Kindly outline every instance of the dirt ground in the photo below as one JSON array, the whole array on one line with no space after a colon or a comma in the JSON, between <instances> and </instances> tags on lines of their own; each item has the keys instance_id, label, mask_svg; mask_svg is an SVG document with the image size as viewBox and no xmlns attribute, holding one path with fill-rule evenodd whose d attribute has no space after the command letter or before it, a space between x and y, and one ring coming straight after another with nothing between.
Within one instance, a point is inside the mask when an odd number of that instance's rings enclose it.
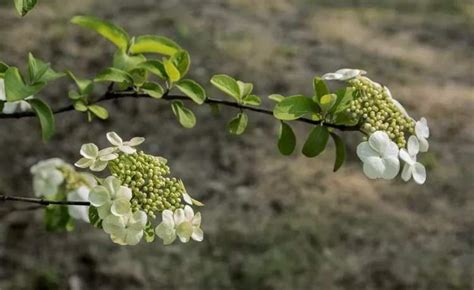
<instances>
[{"instance_id":1,"label":"dirt ground","mask_svg":"<svg viewBox=\"0 0 474 290\"><path fill-rule=\"evenodd\" d=\"M399 181L371 181L365 178L354 152L360 135L344 135L349 144L349 160L340 172L332 173L334 151L332 147L318 159L307 159L300 154L284 157L279 154L276 145L277 122L268 117L250 113L250 129L240 138L226 133L225 124L235 111L226 108L221 117L212 117L208 107L195 108L199 124L192 130L180 128L167 103L149 100L130 100L106 104L112 117L105 122L85 123L84 116L74 113L58 115L56 136L46 145L40 139L35 119L3 120L0 124L0 187L2 192L28 196L32 194L29 167L40 159L58 157L74 163L82 143L99 140L105 145L104 134L112 129L124 136L146 136L145 150L168 158L174 174L183 178L189 191L207 204L202 211L205 242L163 247L159 242L132 247L115 246L104 233L85 224L70 233L52 234L44 230L41 211L5 213L12 204L0 204L0 289L217 289L316 289L329 290L472 289L474 285L474 54L474 5L468 1L422 0L347 1L311 0L100 0L42 0L34 11L23 20L17 17L9 0L0 3L0 60L24 67L28 51L50 61L56 69L70 69L82 76L92 76L111 63L112 46L92 33L68 24L70 17L80 14L96 15L116 22L133 34L159 34L173 38L190 51L193 62L190 75L205 84L210 95L219 95L207 82L214 73L226 73L254 83L256 93L264 97L272 93L291 94L312 92L311 80L316 75L343 67L364 68L373 79L390 86L392 92L415 118L426 116L431 127L430 152L422 160L428 167L428 180L424 186ZM67 103L68 80L61 80L49 86L42 96L56 105ZM297 125L299 141L306 137L309 127Z\"/></svg>"}]
</instances>

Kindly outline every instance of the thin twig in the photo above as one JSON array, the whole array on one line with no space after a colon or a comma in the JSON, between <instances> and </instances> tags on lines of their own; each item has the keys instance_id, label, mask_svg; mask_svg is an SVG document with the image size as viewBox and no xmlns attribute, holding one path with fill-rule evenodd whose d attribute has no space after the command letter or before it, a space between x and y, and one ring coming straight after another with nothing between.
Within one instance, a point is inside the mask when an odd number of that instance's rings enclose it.
<instances>
[{"instance_id":1,"label":"thin twig","mask_svg":"<svg viewBox=\"0 0 474 290\"><path fill-rule=\"evenodd\" d=\"M2 195L0 195L0 201L6 202L7 201L13 201L31 203L43 205L45 206L50 205L69 205L86 206L90 206L90 202L86 201L74 201L58 200L60 201L53 200L49 200L41 198L22 197L18 196Z\"/></svg>"}]
</instances>

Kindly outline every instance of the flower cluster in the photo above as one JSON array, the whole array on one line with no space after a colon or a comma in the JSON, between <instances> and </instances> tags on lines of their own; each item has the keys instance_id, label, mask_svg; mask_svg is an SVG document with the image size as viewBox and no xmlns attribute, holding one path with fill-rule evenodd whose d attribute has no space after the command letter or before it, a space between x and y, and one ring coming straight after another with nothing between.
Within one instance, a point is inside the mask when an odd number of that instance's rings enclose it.
<instances>
[{"instance_id":1,"label":"flower cluster","mask_svg":"<svg viewBox=\"0 0 474 290\"><path fill-rule=\"evenodd\" d=\"M160 213L163 219L162 223L156 227L156 235L163 240L164 244L171 244L177 235L183 243L193 239L200 242L203 238L203 233L200 228L201 220L200 212L195 215L191 205L202 205L187 193L181 180L172 177L166 159L139 151L135 147L144 142L145 138L137 137L125 142L114 132L109 132L106 136L112 146L102 149L91 143L82 145L80 152L82 158L74 164L81 168L88 168L92 171L97 172L107 169L110 174L91 190L89 200L92 206L97 212L98 222L106 233L110 235L113 242L123 245L137 245L144 235L153 235L147 240L152 240L155 233L147 230L152 227L152 221L156 218L156 214ZM174 217L170 221L169 216Z\"/></svg>"},{"instance_id":2,"label":"flower cluster","mask_svg":"<svg viewBox=\"0 0 474 290\"><path fill-rule=\"evenodd\" d=\"M428 150L429 127L425 118L415 121L398 101L394 99L389 89L366 77L362 76L366 72L356 69L343 69L324 75L322 79L346 81L353 90L355 96L349 105L347 112L352 114L352 117L358 120L362 130L369 136L368 141L360 143L356 153L362 161L364 173L371 179L381 178L386 179L394 179L400 171L400 160L405 162L401 176L403 180L408 181L412 176L416 183L423 184L426 179L426 171L424 166L417 161L417 154Z\"/></svg>"},{"instance_id":3,"label":"flower cluster","mask_svg":"<svg viewBox=\"0 0 474 290\"><path fill-rule=\"evenodd\" d=\"M56 200L61 199L65 199L73 201L88 201L90 189L96 185L96 181L90 174L76 172L73 167L62 160L57 158L53 158L39 162L31 167L31 172L33 176L33 189L36 196ZM88 207L82 206L68 206L69 215L76 219L89 222L88 213Z\"/></svg>"}]
</instances>

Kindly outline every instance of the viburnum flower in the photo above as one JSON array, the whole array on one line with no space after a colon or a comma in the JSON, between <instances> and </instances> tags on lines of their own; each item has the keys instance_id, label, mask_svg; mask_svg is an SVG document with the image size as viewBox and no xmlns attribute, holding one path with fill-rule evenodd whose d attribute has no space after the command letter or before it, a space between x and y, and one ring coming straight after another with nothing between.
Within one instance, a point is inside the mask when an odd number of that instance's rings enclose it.
<instances>
[{"instance_id":1,"label":"viburnum flower","mask_svg":"<svg viewBox=\"0 0 474 290\"><path fill-rule=\"evenodd\" d=\"M429 128L427 124L427 120L423 117L418 121L416 122L415 127L415 132L417 139L418 137L419 145L419 151L422 152L427 152L429 148L429 144L427 140L430 134Z\"/></svg>"},{"instance_id":2,"label":"viburnum flower","mask_svg":"<svg viewBox=\"0 0 474 290\"><path fill-rule=\"evenodd\" d=\"M70 201L89 201L89 198L90 188L86 186L82 186L70 192L67 195L67 200ZM69 215L76 219L82 220L85 222L89 223L89 218L88 213L89 207L87 206L77 206L69 205L68 207Z\"/></svg>"},{"instance_id":3,"label":"viburnum flower","mask_svg":"<svg viewBox=\"0 0 474 290\"><path fill-rule=\"evenodd\" d=\"M177 209L174 213L169 210L164 210L162 214L162 222L156 227L155 231L158 237L162 239L165 245L171 244L178 236L182 243L188 242L191 238L196 241L202 241L204 236L202 229L200 229L201 221L201 213L194 214L193 209L187 205L183 209Z\"/></svg>"},{"instance_id":4,"label":"viburnum flower","mask_svg":"<svg viewBox=\"0 0 474 290\"><path fill-rule=\"evenodd\" d=\"M141 211L139 211L123 216L118 216L110 215L104 219L102 225L105 232L111 235L112 241L118 244L123 245L135 245L139 243L143 236L145 227L147 222L147 216L145 212Z\"/></svg>"},{"instance_id":5,"label":"viburnum flower","mask_svg":"<svg viewBox=\"0 0 474 290\"><path fill-rule=\"evenodd\" d=\"M117 149L127 154L132 154L136 152L136 148L132 148L139 145L145 141L145 138L141 137L135 137L128 141L124 142L120 136L116 133L114 132L110 132L106 134L108 140L112 145L116 146Z\"/></svg>"},{"instance_id":6,"label":"viburnum flower","mask_svg":"<svg viewBox=\"0 0 474 290\"><path fill-rule=\"evenodd\" d=\"M33 189L36 196L53 195L57 193L59 187L64 181L64 176L62 172L58 169L61 166L67 166L67 164L62 160L58 158L50 159L38 162L36 165L32 166L30 170L33 175Z\"/></svg>"},{"instance_id":7,"label":"viburnum flower","mask_svg":"<svg viewBox=\"0 0 474 290\"><path fill-rule=\"evenodd\" d=\"M407 150L402 148L399 153L400 157L405 163L402 171L401 176L404 181L409 181L413 175L414 181L419 184L423 184L426 180L426 169L421 163L417 162L417 155L419 152L420 144L416 136L410 136L408 141Z\"/></svg>"},{"instance_id":8,"label":"viburnum flower","mask_svg":"<svg viewBox=\"0 0 474 290\"><path fill-rule=\"evenodd\" d=\"M398 157L399 151L398 147L389 137L384 131L375 131L369 138L368 142L363 142L357 146L357 154L363 163L363 171L369 178L374 179L380 178L387 179L393 179L398 174L400 167L400 163Z\"/></svg>"},{"instance_id":9,"label":"viburnum flower","mask_svg":"<svg viewBox=\"0 0 474 290\"><path fill-rule=\"evenodd\" d=\"M126 215L131 212L131 205L130 201L132 197L132 191L128 187L122 186L120 182L117 178L113 176L109 176L104 180L102 185L97 186L92 189L89 196L89 200L93 206L97 208L98 213L101 218L105 218L111 214L117 216L122 216Z\"/></svg>"},{"instance_id":10,"label":"viburnum flower","mask_svg":"<svg viewBox=\"0 0 474 290\"><path fill-rule=\"evenodd\" d=\"M3 111L2 112L6 114L10 114L14 113L18 111L22 112L31 110L31 107L29 103L25 101L21 100L21 101L8 102L4 103ZM0 78L0 100L2 101L6 101L6 94L5 89L4 80ZM26 98L26 99L30 99L33 97L32 96Z\"/></svg>"},{"instance_id":11,"label":"viburnum flower","mask_svg":"<svg viewBox=\"0 0 474 290\"><path fill-rule=\"evenodd\" d=\"M81 145L80 153L83 157L75 163L75 166L82 168L90 168L90 170L98 172L105 169L109 161L116 159L119 156L115 153L116 149L111 147L103 149L99 151L98 147L92 143L90 143Z\"/></svg>"},{"instance_id":12,"label":"viburnum flower","mask_svg":"<svg viewBox=\"0 0 474 290\"><path fill-rule=\"evenodd\" d=\"M345 69L340 69L333 73L327 73L322 76L323 81L324 80L334 80L345 81L358 77L358 76L366 74L366 71L357 69L351 69L343 68Z\"/></svg>"}]
</instances>

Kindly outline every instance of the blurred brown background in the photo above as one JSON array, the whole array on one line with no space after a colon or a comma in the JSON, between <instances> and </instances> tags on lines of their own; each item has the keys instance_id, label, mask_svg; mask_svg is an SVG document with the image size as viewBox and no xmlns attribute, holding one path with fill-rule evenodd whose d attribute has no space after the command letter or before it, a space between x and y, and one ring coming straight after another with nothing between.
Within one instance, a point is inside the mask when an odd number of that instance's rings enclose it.
<instances>
[{"instance_id":1,"label":"blurred brown background","mask_svg":"<svg viewBox=\"0 0 474 290\"><path fill-rule=\"evenodd\" d=\"M44 0L24 19L18 18L11 1L0 2L0 60L24 68L28 51L50 61L57 70L70 69L82 76L91 77L111 63L112 45L93 33L68 24L69 19L76 14L91 14L116 22L133 34L160 34L173 38L191 52L193 63L190 75L208 86L210 96L218 93L207 83L213 73L227 73L255 84L256 93L264 97L272 93L312 93L312 76L344 67L364 68L374 80L390 85L392 92L415 118L426 116L431 128L430 151L422 160L428 167L428 181L423 187L400 181L371 181L365 178L354 152L360 135L344 135L349 144L349 160L340 172L331 173L334 154L332 146L318 159L308 159L298 154L283 158L276 150L277 122L265 116L250 114L250 127L243 137L233 137L226 133L225 124L235 111L225 109L222 118L213 118L207 106L196 108L198 120L196 128L187 131L178 125L167 103L150 100L111 102L106 104L112 115L110 121L87 124L80 113L58 114L56 135L48 145L41 142L36 119L4 120L0 123L0 187L2 192L19 195L31 195L30 166L39 160L57 156L74 163L82 143L100 140L104 146L106 132L113 129L125 137L146 136L145 150L168 157L174 174L183 178L189 191L207 204L202 210L205 242L164 247L158 242L131 247L115 246L102 231L83 224L70 234L50 234L43 228L41 211L5 214L8 204L0 204L0 289L328 289L430 289L472 289L474 282L474 130L473 126L474 96L473 48L474 44L474 4L460 0L381 0L377 1L339 0L136 0ZM50 85L41 96L56 105L67 104L68 80L62 80ZM306 136L309 127L296 125L300 141Z\"/></svg>"}]
</instances>

